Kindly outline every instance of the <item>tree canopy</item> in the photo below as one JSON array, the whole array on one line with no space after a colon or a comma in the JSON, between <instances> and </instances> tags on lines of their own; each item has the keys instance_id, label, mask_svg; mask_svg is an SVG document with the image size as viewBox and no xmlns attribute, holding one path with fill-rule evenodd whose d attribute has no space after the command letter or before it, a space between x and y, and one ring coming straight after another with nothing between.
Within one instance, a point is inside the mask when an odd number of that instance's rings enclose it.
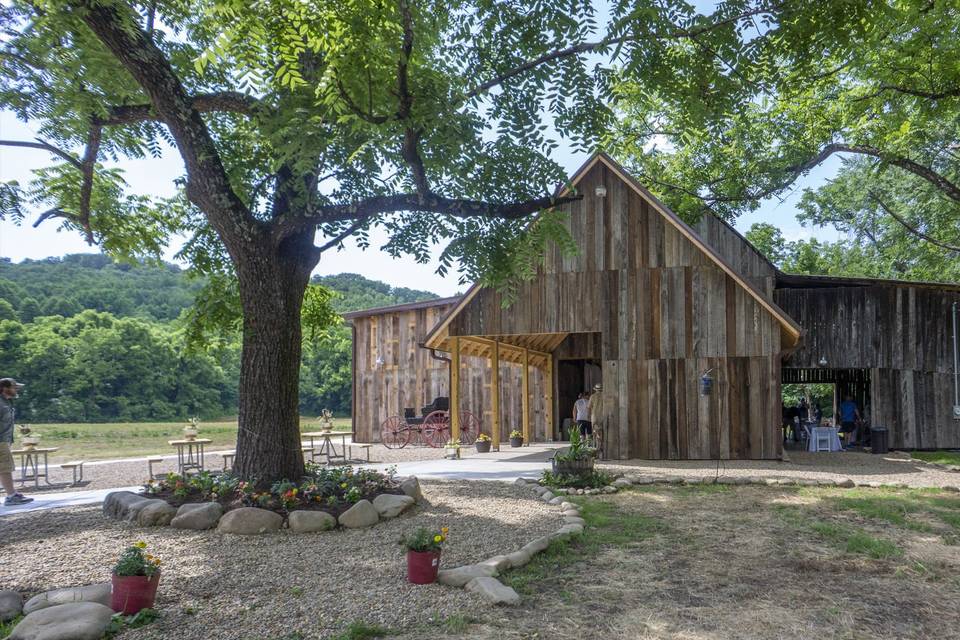
<instances>
[{"instance_id":1,"label":"tree canopy","mask_svg":"<svg viewBox=\"0 0 960 640\"><path fill-rule=\"evenodd\" d=\"M960 117L960 68L955 63L959 53L960 8L949 2L924 3L863 0L842 2L788 2L754 22L739 22L738 31L749 46L737 51L716 50L713 64L739 80L744 91L738 104L710 101L714 108L703 110L703 101L687 105L641 83L624 83L619 89L620 126L611 140L628 159L632 169L682 215L693 219L708 210L727 220L757 208L765 198L789 194L797 179L837 153L846 159L838 175L827 186L805 195L801 204L805 221L831 225L854 236L844 247L883 255L878 271L886 275L929 277L942 265L956 261L960 235L960 158L957 154Z\"/></svg>"}]
</instances>

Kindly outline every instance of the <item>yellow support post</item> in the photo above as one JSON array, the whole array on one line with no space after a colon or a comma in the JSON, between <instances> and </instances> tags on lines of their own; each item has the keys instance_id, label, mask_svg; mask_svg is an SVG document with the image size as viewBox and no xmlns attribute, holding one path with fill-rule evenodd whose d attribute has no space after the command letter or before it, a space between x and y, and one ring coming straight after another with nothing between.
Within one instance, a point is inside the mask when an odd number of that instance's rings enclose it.
<instances>
[{"instance_id":1,"label":"yellow support post","mask_svg":"<svg viewBox=\"0 0 960 640\"><path fill-rule=\"evenodd\" d=\"M554 413L553 400L554 396L553 391L554 386L553 373L553 367L552 356L546 360L545 387L545 396L547 429L546 433L550 439L554 439L555 435Z\"/></svg>"},{"instance_id":2,"label":"yellow support post","mask_svg":"<svg viewBox=\"0 0 960 640\"><path fill-rule=\"evenodd\" d=\"M492 429L492 450L499 451L500 446L500 397L499 354L499 341L495 341L492 348L491 395Z\"/></svg>"},{"instance_id":3,"label":"yellow support post","mask_svg":"<svg viewBox=\"0 0 960 640\"><path fill-rule=\"evenodd\" d=\"M529 444L530 440L529 400L529 350L523 349L522 374L522 430L525 446Z\"/></svg>"},{"instance_id":4,"label":"yellow support post","mask_svg":"<svg viewBox=\"0 0 960 640\"><path fill-rule=\"evenodd\" d=\"M450 386L450 417L451 439L458 442L460 437L460 400L459 396L460 388L460 346L458 337L451 337Z\"/></svg>"}]
</instances>

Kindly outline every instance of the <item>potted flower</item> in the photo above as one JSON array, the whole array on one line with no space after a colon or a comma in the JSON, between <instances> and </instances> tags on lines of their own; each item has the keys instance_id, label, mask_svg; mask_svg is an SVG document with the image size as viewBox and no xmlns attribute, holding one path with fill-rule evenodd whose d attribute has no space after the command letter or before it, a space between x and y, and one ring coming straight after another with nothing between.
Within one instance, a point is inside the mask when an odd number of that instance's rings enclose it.
<instances>
[{"instance_id":1,"label":"potted flower","mask_svg":"<svg viewBox=\"0 0 960 640\"><path fill-rule=\"evenodd\" d=\"M566 449L559 452L552 459L552 470L554 474L579 475L592 472L597 450L587 444L580 434L579 429L574 428L570 432L569 440L570 444Z\"/></svg>"},{"instance_id":2,"label":"potted flower","mask_svg":"<svg viewBox=\"0 0 960 640\"><path fill-rule=\"evenodd\" d=\"M449 459L460 459L460 451L461 445L458 440L450 439L445 443L444 447L446 452L445 457Z\"/></svg>"},{"instance_id":3,"label":"potted flower","mask_svg":"<svg viewBox=\"0 0 960 640\"><path fill-rule=\"evenodd\" d=\"M524 439L523 434L520 430L514 430L510 432L509 436L511 447L519 447L523 446Z\"/></svg>"},{"instance_id":4,"label":"potted flower","mask_svg":"<svg viewBox=\"0 0 960 640\"><path fill-rule=\"evenodd\" d=\"M475 442L476 449L478 453L489 453L492 445L491 439L488 435L484 433L480 433L476 439Z\"/></svg>"},{"instance_id":5,"label":"potted flower","mask_svg":"<svg viewBox=\"0 0 960 640\"><path fill-rule=\"evenodd\" d=\"M36 433L32 433L32 430L30 426L22 423L19 427L19 431L21 435L21 443L25 449L31 450L39 444L40 435Z\"/></svg>"},{"instance_id":6,"label":"potted flower","mask_svg":"<svg viewBox=\"0 0 960 640\"><path fill-rule=\"evenodd\" d=\"M186 440L193 440L197 437L199 430L198 431L199 420L197 417L193 417L188 421L191 423L183 428L183 433Z\"/></svg>"},{"instance_id":7,"label":"potted flower","mask_svg":"<svg viewBox=\"0 0 960 640\"><path fill-rule=\"evenodd\" d=\"M328 409L323 409L317 419L321 432L329 432L333 430L333 413Z\"/></svg>"},{"instance_id":8,"label":"potted flower","mask_svg":"<svg viewBox=\"0 0 960 640\"><path fill-rule=\"evenodd\" d=\"M420 527L400 540L401 544L407 549L407 556L408 581L415 584L429 584L435 582L437 577L442 546L447 538L449 528L443 527L438 531Z\"/></svg>"},{"instance_id":9,"label":"potted flower","mask_svg":"<svg viewBox=\"0 0 960 640\"><path fill-rule=\"evenodd\" d=\"M143 609L153 607L160 574L160 560L145 551L147 543L140 541L125 549L113 570L112 579L111 607L115 612L132 615Z\"/></svg>"}]
</instances>

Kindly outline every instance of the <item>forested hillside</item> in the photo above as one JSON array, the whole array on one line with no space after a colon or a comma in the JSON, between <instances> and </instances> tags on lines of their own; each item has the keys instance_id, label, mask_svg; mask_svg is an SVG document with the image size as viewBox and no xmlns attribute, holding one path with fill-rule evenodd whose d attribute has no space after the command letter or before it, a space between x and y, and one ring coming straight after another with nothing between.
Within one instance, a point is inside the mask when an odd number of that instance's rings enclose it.
<instances>
[{"instance_id":1,"label":"forested hillside","mask_svg":"<svg viewBox=\"0 0 960 640\"><path fill-rule=\"evenodd\" d=\"M239 368L239 339L235 336L204 351L186 349L182 319L201 283L190 280L178 266L119 265L99 254L79 254L15 264L0 258L0 376L14 376L28 384L17 407L22 420L84 422L166 420L198 415L205 418L235 414ZM306 415L316 414L325 407L344 415L350 410L350 333L343 325L320 340L305 344L301 374L301 411ZM312 279L338 293L334 303L339 312L436 298L431 292L397 288L352 273Z\"/></svg>"}]
</instances>

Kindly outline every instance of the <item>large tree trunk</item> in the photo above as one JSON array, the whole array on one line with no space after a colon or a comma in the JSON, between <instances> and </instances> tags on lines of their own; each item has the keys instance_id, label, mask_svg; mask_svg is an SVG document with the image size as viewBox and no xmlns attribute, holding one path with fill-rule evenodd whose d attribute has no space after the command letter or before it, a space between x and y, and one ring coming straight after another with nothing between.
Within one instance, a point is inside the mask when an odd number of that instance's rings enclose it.
<instances>
[{"instance_id":1,"label":"large tree trunk","mask_svg":"<svg viewBox=\"0 0 960 640\"><path fill-rule=\"evenodd\" d=\"M243 313L243 336L239 396L239 420L235 472L243 479L256 481L262 485L281 479L300 481L304 471L299 422L299 374L301 359L301 308L310 273L318 258L310 234L289 239L277 247L258 242L260 248L242 257L235 256Z\"/></svg>"}]
</instances>

